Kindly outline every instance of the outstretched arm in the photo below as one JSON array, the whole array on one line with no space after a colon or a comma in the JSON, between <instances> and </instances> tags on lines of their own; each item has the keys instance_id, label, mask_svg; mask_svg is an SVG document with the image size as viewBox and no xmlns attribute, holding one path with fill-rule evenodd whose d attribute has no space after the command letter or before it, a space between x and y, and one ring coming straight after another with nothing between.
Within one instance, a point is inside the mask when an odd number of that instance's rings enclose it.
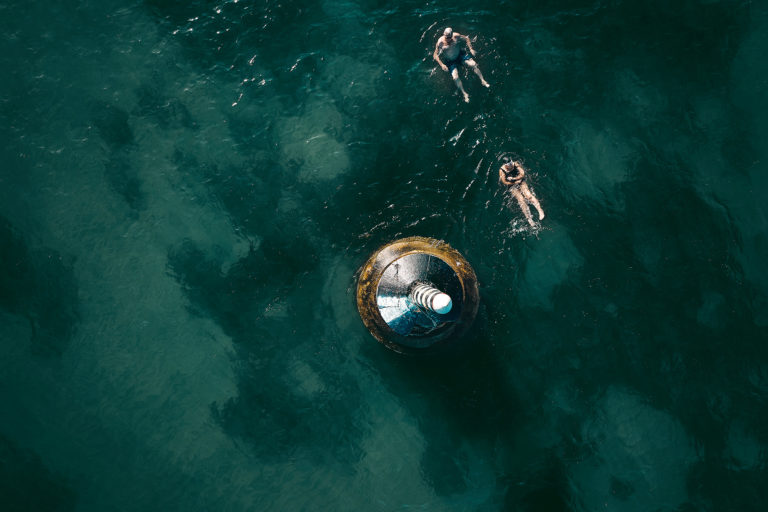
<instances>
[{"instance_id":1,"label":"outstretched arm","mask_svg":"<svg viewBox=\"0 0 768 512\"><path fill-rule=\"evenodd\" d=\"M435 51L434 49L433 56L434 60L437 62L444 71L448 71L448 67L440 60L439 55L440 45L440 41L438 40L436 44Z\"/></svg>"},{"instance_id":2,"label":"outstretched arm","mask_svg":"<svg viewBox=\"0 0 768 512\"><path fill-rule=\"evenodd\" d=\"M474 49L468 36L464 35L460 35L459 37L460 37L464 40L466 44L468 49L473 57L477 54L476 53Z\"/></svg>"}]
</instances>

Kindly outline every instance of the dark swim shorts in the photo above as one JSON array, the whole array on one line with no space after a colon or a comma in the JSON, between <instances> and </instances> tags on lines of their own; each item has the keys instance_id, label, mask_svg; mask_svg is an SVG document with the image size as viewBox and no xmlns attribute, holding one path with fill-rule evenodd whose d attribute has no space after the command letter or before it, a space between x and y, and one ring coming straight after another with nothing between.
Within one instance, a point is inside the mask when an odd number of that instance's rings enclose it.
<instances>
[{"instance_id":1,"label":"dark swim shorts","mask_svg":"<svg viewBox=\"0 0 768 512\"><path fill-rule=\"evenodd\" d=\"M448 68L450 73L451 72L464 62L472 58L472 56L468 53L463 50L461 50L459 54L456 58L445 63Z\"/></svg>"}]
</instances>

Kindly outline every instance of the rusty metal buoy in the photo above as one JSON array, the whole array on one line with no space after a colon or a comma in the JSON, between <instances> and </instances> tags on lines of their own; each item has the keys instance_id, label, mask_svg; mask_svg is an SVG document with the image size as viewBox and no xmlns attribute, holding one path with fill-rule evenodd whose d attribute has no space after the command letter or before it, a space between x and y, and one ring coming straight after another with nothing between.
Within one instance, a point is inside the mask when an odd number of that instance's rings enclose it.
<instances>
[{"instance_id":1,"label":"rusty metal buoy","mask_svg":"<svg viewBox=\"0 0 768 512\"><path fill-rule=\"evenodd\" d=\"M409 237L389 243L375 251L361 269L357 289L357 306L364 324L376 339L394 351L412 354L433 352L452 343L463 336L472 324L477 313L479 302L477 278L471 266L461 254L444 241L423 237Z\"/></svg>"}]
</instances>

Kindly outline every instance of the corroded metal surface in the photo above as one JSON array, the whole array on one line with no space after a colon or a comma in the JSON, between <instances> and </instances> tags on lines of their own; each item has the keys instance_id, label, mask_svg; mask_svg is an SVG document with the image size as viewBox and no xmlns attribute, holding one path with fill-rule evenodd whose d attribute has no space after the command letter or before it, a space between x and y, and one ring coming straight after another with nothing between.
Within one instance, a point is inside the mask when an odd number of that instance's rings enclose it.
<instances>
[{"instance_id":1,"label":"corroded metal surface","mask_svg":"<svg viewBox=\"0 0 768 512\"><path fill-rule=\"evenodd\" d=\"M410 237L395 241L378 249L363 266L360 273L357 290L357 306L364 324L375 338L392 350L403 353L420 353L436 349L460 337L471 325L477 313L479 302L479 293L476 275L470 265L461 254L444 241L423 237ZM377 302L377 289L382 276L389 265L409 254L427 254L437 257L451 267L460 281L461 285L463 307L458 319L429 338L430 344L425 347L414 347L411 339L395 332L382 317Z\"/></svg>"}]
</instances>

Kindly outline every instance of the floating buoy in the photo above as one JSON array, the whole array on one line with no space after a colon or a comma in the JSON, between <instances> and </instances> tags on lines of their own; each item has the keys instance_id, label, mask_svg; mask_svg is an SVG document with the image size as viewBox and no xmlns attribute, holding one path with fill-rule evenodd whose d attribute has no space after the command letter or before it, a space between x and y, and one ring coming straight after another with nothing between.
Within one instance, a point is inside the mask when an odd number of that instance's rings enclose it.
<instances>
[{"instance_id":1,"label":"floating buoy","mask_svg":"<svg viewBox=\"0 0 768 512\"><path fill-rule=\"evenodd\" d=\"M361 268L357 290L357 305L362 321L376 339L392 350L403 353L428 353L449 345L466 333L475 318L479 303L479 294L476 276L471 266L459 252L443 241L424 237L409 237L392 242L378 249Z\"/></svg>"}]
</instances>

